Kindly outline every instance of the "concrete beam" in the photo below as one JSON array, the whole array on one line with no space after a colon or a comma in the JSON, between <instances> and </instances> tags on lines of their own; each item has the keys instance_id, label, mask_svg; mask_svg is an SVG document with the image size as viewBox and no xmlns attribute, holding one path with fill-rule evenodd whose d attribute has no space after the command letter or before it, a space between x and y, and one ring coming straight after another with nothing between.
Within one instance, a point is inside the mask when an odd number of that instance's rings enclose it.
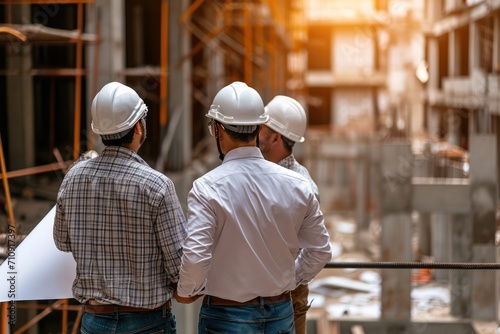
<instances>
[{"instance_id":1,"label":"concrete beam","mask_svg":"<svg viewBox=\"0 0 500 334\"><path fill-rule=\"evenodd\" d=\"M426 29L426 33L432 36L440 36L449 32L457 29L471 22L479 20L500 7L500 0L492 0L487 2L485 1L472 8L463 12L459 14L445 16L444 18L436 22L428 29Z\"/></svg>"},{"instance_id":2,"label":"concrete beam","mask_svg":"<svg viewBox=\"0 0 500 334\"><path fill-rule=\"evenodd\" d=\"M318 147L317 152L319 157L324 158L332 158L333 160L342 159L356 159L362 155L362 147L358 144L340 141L337 140L336 142L323 140Z\"/></svg>"},{"instance_id":3,"label":"concrete beam","mask_svg":"<svg viewBox=\"0 0 500 334\"><path fill-rule=\"evenodd\" d=\"M447 213L467 213L471 212L470 190L470 184L468 179L458 178L438 178L412 177L412 184L413 188L412 209L422 212Z\"/></svg>"}]
</instances>

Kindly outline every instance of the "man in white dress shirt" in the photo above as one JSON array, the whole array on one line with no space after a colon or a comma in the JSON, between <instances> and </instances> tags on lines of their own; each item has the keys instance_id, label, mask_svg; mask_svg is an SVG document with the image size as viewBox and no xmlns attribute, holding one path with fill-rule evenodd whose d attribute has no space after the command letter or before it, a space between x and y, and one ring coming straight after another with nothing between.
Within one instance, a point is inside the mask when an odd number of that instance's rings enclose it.
<instances>
[{"instance_id":1,"label":"man in white dress shirt","mask_svg":"<svg viewBox=\"0 0 500 334\"><path fill-rule=\"evenodd\" d=\"M260 126L268 120L261 97L254 89L241 82L235 82L218 91L206 116L210 119L209 128L217 146L222 164L195 181L188 197L187 237L183 247L183 255L176 297L180 302L190 302L204 294L198 325L199 334L208 331L228 333L294 333L293 309L290 292L299 285L308 283L332 258L329 237L318 201L307 179L295 172L264 159L257 143Z\"/></svg>"}]
</instances>

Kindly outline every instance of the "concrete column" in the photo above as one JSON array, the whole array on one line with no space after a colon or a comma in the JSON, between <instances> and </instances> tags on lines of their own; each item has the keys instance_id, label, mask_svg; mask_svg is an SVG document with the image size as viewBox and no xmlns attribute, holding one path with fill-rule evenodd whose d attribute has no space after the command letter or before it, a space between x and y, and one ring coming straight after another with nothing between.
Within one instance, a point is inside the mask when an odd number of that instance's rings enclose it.
<instances>
[{"instance_id":1,"label":"concrete column","mask_svg":"<svg viewBox=\"0 0 500 334\"><path fill-rule=\"evenodd\" d=\"M96 28L97 14L99 13L101 21L99 52L98 56L99 68L98 74L97 91L110 81L117 81L124 82L122 72L125 67L125 28L124 24L125 20L125 7L124 0L116 0L102 1L96 1L95 10L87 10L86 25L88 32L96 33ZM87 58L88 68L91 69L95 66L95 61L94 57L95 45L91 43L87 47ZM89 72L89 82L93 81L93 72ZM89 6L88 9L93 9L93 6ZM89 89L89 94L92 94L91 89Z\"/></svg>"},{"instance_id":2,"label":"concrete column","mask_svg":"<svg viewBox=\"0 0 500 334\"><path fill-rule=\"evenodd\" d=\"M425 1L427 16L431 22L434 22L441 18L442 13L441 2L442 1L428 0L426 1Z\"/></svg>"},{"instance_id":3,"label":"concrete column","mask_svg":"<svg viewBox=\"0 0 500 334\"><path fill-rule=\"evenodd\" d=\"M88 33L97 33L96 29L97 17L99 12L101 23L99 48L97 57L98 67L96 87L94 87L94 74L93 70L96 65L95 52L96 44L90 43L86 45L86 61L89 71L87 83L86 97L87 101L87 118L90 122L91 118L90 111L90 105L96 93L106 84L112 81L117 81L125 83L125 79L122 73L125 67L125 5L124 0L111 0L109 1L99 0L95 2L95 7L87 5L85 25ZM93 142L93 148L99 152L104 148L99 135L94 134L90 129L90 124L87 124L89 130L87 134L87 139Z\"/></svg>"},{"instance_id":4,"label":"concrete column","mask_svg":"<svg viewBox=\"0 0 500 334\"><path fill-rule=\"evenodd\" d=\"M432 253L433 257L436 262L446 262L450 261L450 222L449 215L445 213L432 213L431 232L431 239ZM447 282L449 277L447 270L433 270L433 278L438 281L443 282Z\"/></svg>"},{"instance_id":5,"label":"concrete column","mask_svg":"<svg viewBox=\"0 0 500 334\"><path fill-rule=\"evenodd\" d=\"M432 235L431 230L431 212L418 211L418 246L419 254L425 256L430 256L432 253L432 246L431 239ZM413 177L433 177L433 171L434 173L433 165L434 161L430 159L430 152L425 148L423 155L414 157L414 166Z\"/></svg>"},{"instance_id":6,"label":"concrete column","mask_svg":"<svg viewBox=\"0 0 500 334\"><path fill-rule=\"evenodd\" d=\"M461 120L460 116L458 112L452 108L448 108L445 114L445 119L447 123L447 130L446 139L449 143L453 145L460 146L460 126Z\"/></svg>"},{"instance_id":7,"label":"concrete column","mask_svg":"<svg viewBox=\"0 0 500 334\"><path fill-rule=\"evenodd\" d=\"M190 0L181 0L177 1L169 1L169 52L168 59L169 63L168 88L168 100L169 120L173 119L173 113L181 113L178 124L175 128L175 132L166 162L168 170L181 170L191 161L192 142L191 121L192 123L191 82L191 65L189 61L184 61L180 67L178 65L182 57L189 53L191 45L190 42L190 33L183 26L179 24L179 18L183 14L190 4ZM174 303L174 311L177 323L177 332L186 334L197 333L197 326L199 310L201 306L201 298L194 303L190 304L184 304ZM189 174L181 181L184 186L187 181ZM180 196L181 203L185 201L186 196ZM186 191L190 189L190 186L183 187Z\"/></svg>"},{"instance_id":8,"label":"concrete column","mask_svg":"<svg viewBox=\"0 0 500 334\"><path fill-rule=\"evenodd\" d=\"M495 241L496 225L496 214L498 199L498 157L494 155L498 152L497 145L498 137L494 134L476 134L473 126L470 138L470 161L471 171L470 175L471 185L471 200L473 227L472 234L473 241L472 262L497 262ZM472 318L480 320L496 320L496 297L494 292L496 273L487 271L473 272L472 289Z\"/></svg>"},{"instance_id":9,"label":"concrete column","mask_svg":"<svg viewBox=\"0 0 500 334\"><path fill-rule=\"evenodd\" d=\"M9 158L9 164L6 170L15 170L35 166L35 135L33 107L33 80L29 73L32 67L31 58L31 48L30 44L23 44L18 40L13 38L6 48L6 62L7 70L17 71L18 75L6 75L7 97L7 101L6 105L8 113L8 138L2 137L3 145L8 145ZM21 5L17 6L12 6L12 18L13 22L25 22L30 20L31 11L29 5Z\"/></svg>"},{"instance_id":10,"label":"concrete column","mask_svg":"<svg viewBox=\"0 0 500 334\"><path fill-rule=\"evenodd\" d=\"M192 144L192 106L191 97L192 93L191 82L191 65L190 61L183 61L180 67L178 65L183 56L189 53L191 45L190 40L190 34L187 29L180 25L178 19L190 5L190 0L182 0L169 2L169 74L168 97L169 95L168 108L172 120L172 113L180 112L181 116L174 136L167 160L167 169L175 171L180 171L191 162Z\"/></svg>"},{"instance_id":11,"label":"concrete column","mask_svg":"<svg viewBox=\"0 0 500 334\"><path fill-rule=\"evenodd\" d=\"M450 261L460 263L470 263L472 260L472 218L471 214L452 214L450 218L451 246ZM451 305L450 314L460 318L470 318L472 311L471 303L470 303L472 291L472 271L468 270L449 270Z\"/></svg>"},{"instance_id":12,"label":"concrete column","mask_svg":"<svg viewBox=\"0 0 500 334\"><path fill-rule=\"evenodd\" d=\"M458 40L456 31L452 30L448 35L448 76L451 77L458 75L458 67L460 63L459 57L460 57L458 50L460 41Z\"/></svg>"},{"instance_id":13,"label":"concrete column","mask_svg":"<svg viewBox=\"0 0 500 334\"><path fill-rule=\"evenodd\" d=\"M438 42L436 38L429 37L428 42L428 52L429 72L429 76L428 87L431 89L438 89L439 85L439 49Z\"/></svg>"},{"instance_id":14,"label":"concrete column","mask_svg":"<svg viewBox=\"0 0 500 334\"><path fill-rule=\"evenodd\" d=\"M192 334L198 333L197 328L199 313L202 303L203 298L199 298L198 300L191 304L182 304L175 302L173 304L173 311L175 315L176 319L177 327L177 333L181 333Z\"/></svg>"},{"instance_id":15,"label":"concrete column","mask_svg":"<svg viewBox=\"0 0 500 334\"><path fill-rule=\"evenodd\" d=\"M110 11L105 14L109 15L110 28L109 35L109 46L110 50L108 50L111 57L109 58L111 71L111 79L117 81L124 82L123 71L125 67L125 56L126 52L125 37L125 5L124 0L111 0L108 9Z\"/></svg>"},{"instance_id":16,"label":"concrete column","mask_svg":"<svg viewBox=\"0 0 500 334\"><path fill-rule=\"evenodd\" d=\"M86 83L86 95L81 98L86 100L85 106L90 106L95 95L100 88L106 83L102 82L101 86L97 80L94 88L94 81L101 77L99 72L95 72L94 70L96 66L101 66L100 62L103 57L99 54L97 55L97 59L95 59L95 50L101 47L95 43L88 43L84 49L86 67L88 71ZM87 5L85 8L85 32L96 34L96 26L98 19L98 12L100 13L101 19L101 33L102 31L102 18L103 11L100 4L96 3L96 6L91 6ZM90 148L95 149L95 143L98 136L94 134L90 127L91 117L90 107L85 110L80 111L86 114L86 118L88 122L84 127L87 128L87 132L82 134L82 144L85 140ZM109 5L109 2L104 2L105 5ZM111 80L107 80L108 83Z\"/></svg>"},{"instance_id":17,"label":"concrete column","mask_svg":"<svg viewBox=\"0 0 500 334\"><path fill-rule=\"evenodd\" d=\"M407 321L411 320L411 271L408 269L387 269L382 271L381 308L381 318L384 320ZM411 251L411 219L409 213L393 213L382 216L382 261L408 262L412 260Z\"/></svg>"},{"instance_id":18,"label":"concrete column","mask_svg":"<svg viewBox=\"0 0 500 334\"><path fill-rule=\"evenodd\" d=\"M356 176L354 181L356 186L355 212L356 216L356 237L355 248L360 250L364 243L363 238L369 234L369 226L370 218L368 212L367 204L370 185L369 178L369 160L367 152L368 145L364 143L356 144L358 152L357 159L355 159L356 169Z\"/></svg>"},{"instance_id":19,"label":"concrete column","mask_svg":"<svg viewBox=\"0 0 500 334\"><path fill-rule=\"evenodd\" d=\"M350 161L341 157L334 157L331 163L333 166L332 180L332 184L335 185L335 189L333 190L334 198L334 202L340 205L341 210L347 210L352 209L352 196L351 185L353 181L350 176L349 171L349 167ZM349 142L348 145L352 145Z\"/></svg>"},{"instance_id":20,"label":"concrete column","mask_svg":"<svg viewBox=\"0 0 500 334\"><path fill-rule=\"evenodd\" d=\"M419 244L418 248L419 248L420 255L429 256L432 254L431 236L432 236L431 229L431 214L426 212L419 212L418 217L418 228Z\"/></svg>"},{"instance_id":21,"label":"concrete column","mask_svg":"<svg viewBox=\"0 0 500 334\"><path fill-rule=\"evenodd\" d=\"M212 51L213 50L217 50L221 48L218 41L212 41L209 43L210 47L206 49L211 53L207 54L209 67L207 70L209 71L208 78L208 82L211 83L207 88L207 95L210 104L217 93L225 84L224 79L224 56L222 52Z\"/></svg>"},{"instance_id":22,"label":"concrete column","mask_svg":"<svg viewBox=\"0 0 500 334\"><path fill-rule=\"evenodd\" d=\"M493 71L498 71L498 67L500 63L500 18L497 12L496 14L493 14L493 46L492 65Z\"/></svg>"},{"instance_id":23,"label":"concrete column","mask_svg":"<svg viewBox=\"0 0 500 334\"><path fill-rule=\"evenodd\" d=\"M366 153L366 148L365 144L359 144L358 147L359 153L358 158L356 161L356 204L357 237L359 238L360 232L368 230L369 226L369 218L367 212L367 199L369 187L368 176L368 158Z\"/></svg>"},{"instance_id":24,"label":"concrete column","mask_svg":"<svg viewBox=\"0 0 500 334\"><path fill-rule=\"evenodd\" d=\"M380 187L382 239L381 244L382 261L397 261L406 262L412 260L411 247L411 213L412 191L411 179L414 168L410 144L403 142L399 143L383 143L380 148L380 165L381 183ZM398 321L411 321L411 271L407 269L390 269L382 271L381 309L381 318L385 320Z\"/></svg>"},{"instance_id":25,"label":"concrete column","mask_svg":"<svg viewBox=\"0 0 500 334\"><path fill-rule=\"evenodd\" d=\"M496 116L497 117L494 117L495 126L496 132L495 130L496 142L496 169L499 170L500 166L500 117ZM497 175L497 203L500 201L500 171Z\"/></svg>"},{"instance_id":26,"label":"concrete column","mask_svg":"<svg viewBox=\"0 0 500 334\"><path fill-rule=\"evenodd\" d=\"M439 129L442 118L441 116L443 112L441 108L430 106L428 109L428 133L430 136L438 138L440 133Z\"/></svg>"},{"instance_id":27,"label":"concrete column","mask_svg":"<svg viewBox=\"0 0 500 334\"><path fill-rule=\"evenodd\" d=\"M496 319L495 319L497 323L500 323L500 272L498 271L496 271L496 282L495 286L496 290L495 296L496 294L496 307L497 305L496 311L496 315L497 313ZM496 258L499 259L500 259L500 247L496 247Z\"/></svg>"},{"instance_id":28,"label":"concrete column","mask_svg":"<svg viewBox=\"0 0 500 334\"><path fill-rule=\"evenodd\" d=\"M438 42L436 38L429 37L428 42L428 56L427 54L429 65L429 80L427 84L427 96L429 96L431 92L436 92L439 88L439 49ZM440 114L438 109L428 105L425 111L426 115L426 125L429 135L437 137L439 132L439 126Z\"/></svg>"},{"instance_id":29,"label":"concrete column","mask_svg":"<svg viewBox=\"0 0 500 334\"><path fill-rule=\"evenodd\" d=\"M469 75L473 75L472 74L474 70L479 68L479 60L480 42L480 38L479 34L478 23L472 21L469 26Z\"/></svg>"}]
</instances>

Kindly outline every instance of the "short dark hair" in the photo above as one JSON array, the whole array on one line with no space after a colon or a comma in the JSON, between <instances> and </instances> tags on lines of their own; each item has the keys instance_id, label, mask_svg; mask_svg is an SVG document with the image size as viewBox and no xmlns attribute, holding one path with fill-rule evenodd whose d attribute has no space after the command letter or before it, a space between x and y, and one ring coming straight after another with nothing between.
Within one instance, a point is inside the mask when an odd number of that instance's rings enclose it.
<instances>
[{"instance_id":1,"label":"short dark hair","mask_svg":"<svg viewBox=\"0 0 500 334\"><path fill-rule=\"evenodd\" d=\"M291 152L295 144L295 142L282 135L281 135L283 143L285 148Z\"/></svg>"},{"instance_id":2,"label":"short dark hair","mask_svg":"<svg viewBox=\"0 0 500 334\"><path fill-rule=\"evenodd\" d=\"M102 143L107 146L121 146L124 144L128 144L132 143L133 138L134 134L135 124L126 135L120 138L116 139L110 139L106 140L101 137Z\"/></svg>"},{"instance_id":3,"label":"short dark hair","mask_svg":"<svg viewBox=\"0 0 500 334\"><path fill-rule=\"evenodd\" d=\"M226 133L234 140L246 142L253 140L256 138L260 130L260 125L258 125L256 129L251 133L238 133L234 131L232 131L226 128L224 128ZM223 126L224 127L224 124L219 123Z\"/></svg>"}]
</instances>

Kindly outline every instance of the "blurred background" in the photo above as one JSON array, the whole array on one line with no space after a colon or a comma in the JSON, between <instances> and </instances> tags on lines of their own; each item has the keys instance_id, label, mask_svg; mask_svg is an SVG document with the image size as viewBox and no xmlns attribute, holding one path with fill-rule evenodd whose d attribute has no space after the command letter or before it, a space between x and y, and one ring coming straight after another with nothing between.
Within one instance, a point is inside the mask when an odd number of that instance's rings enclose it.
<instances>
[{"instance_id":1,"label":"blurred background","mask_svg":"<svg viewBox=\"0 0 500 334\"><path fill-rule=\"evenodd\" d=\"M332 261L397 261L497 263L500 187L500 0L52 0L0 0L0 156L2 163L0 197L0 223L2 260L7 257L7 224L15 225L20 243L53 206L65 170L82 153L91 149L101 152L103 145L90 129L90 103L97 92L109 81L118 81L133 87L148 105L148 138L139 153L149 164L172 179L184 206L192 181L220 163L204 116L218 90L235 80L244 81L260 93L265 104L278 94L294 97L305 107L308 117L306 141L293 150L298 161L305 165L318 185L322 207L336 252ZM308 323L310 333L497 333L499 283L497 271L390 269L370 272L376 281L361 281L367 271L324 269L317 279L316 299ZM58 311L39 316L53 301L18 302L18 322L12 333L68 333L77 330L79 318L71 299L58 306ZM177 306L179 333L195 333L198 305ZM432 302L415 299L416 287L429 287ZM343 298L365 292L360 301ZM363 308L349 309L358 302ZM335 281L339 276L350 281Z\"/></svg>"}]
</instances>

